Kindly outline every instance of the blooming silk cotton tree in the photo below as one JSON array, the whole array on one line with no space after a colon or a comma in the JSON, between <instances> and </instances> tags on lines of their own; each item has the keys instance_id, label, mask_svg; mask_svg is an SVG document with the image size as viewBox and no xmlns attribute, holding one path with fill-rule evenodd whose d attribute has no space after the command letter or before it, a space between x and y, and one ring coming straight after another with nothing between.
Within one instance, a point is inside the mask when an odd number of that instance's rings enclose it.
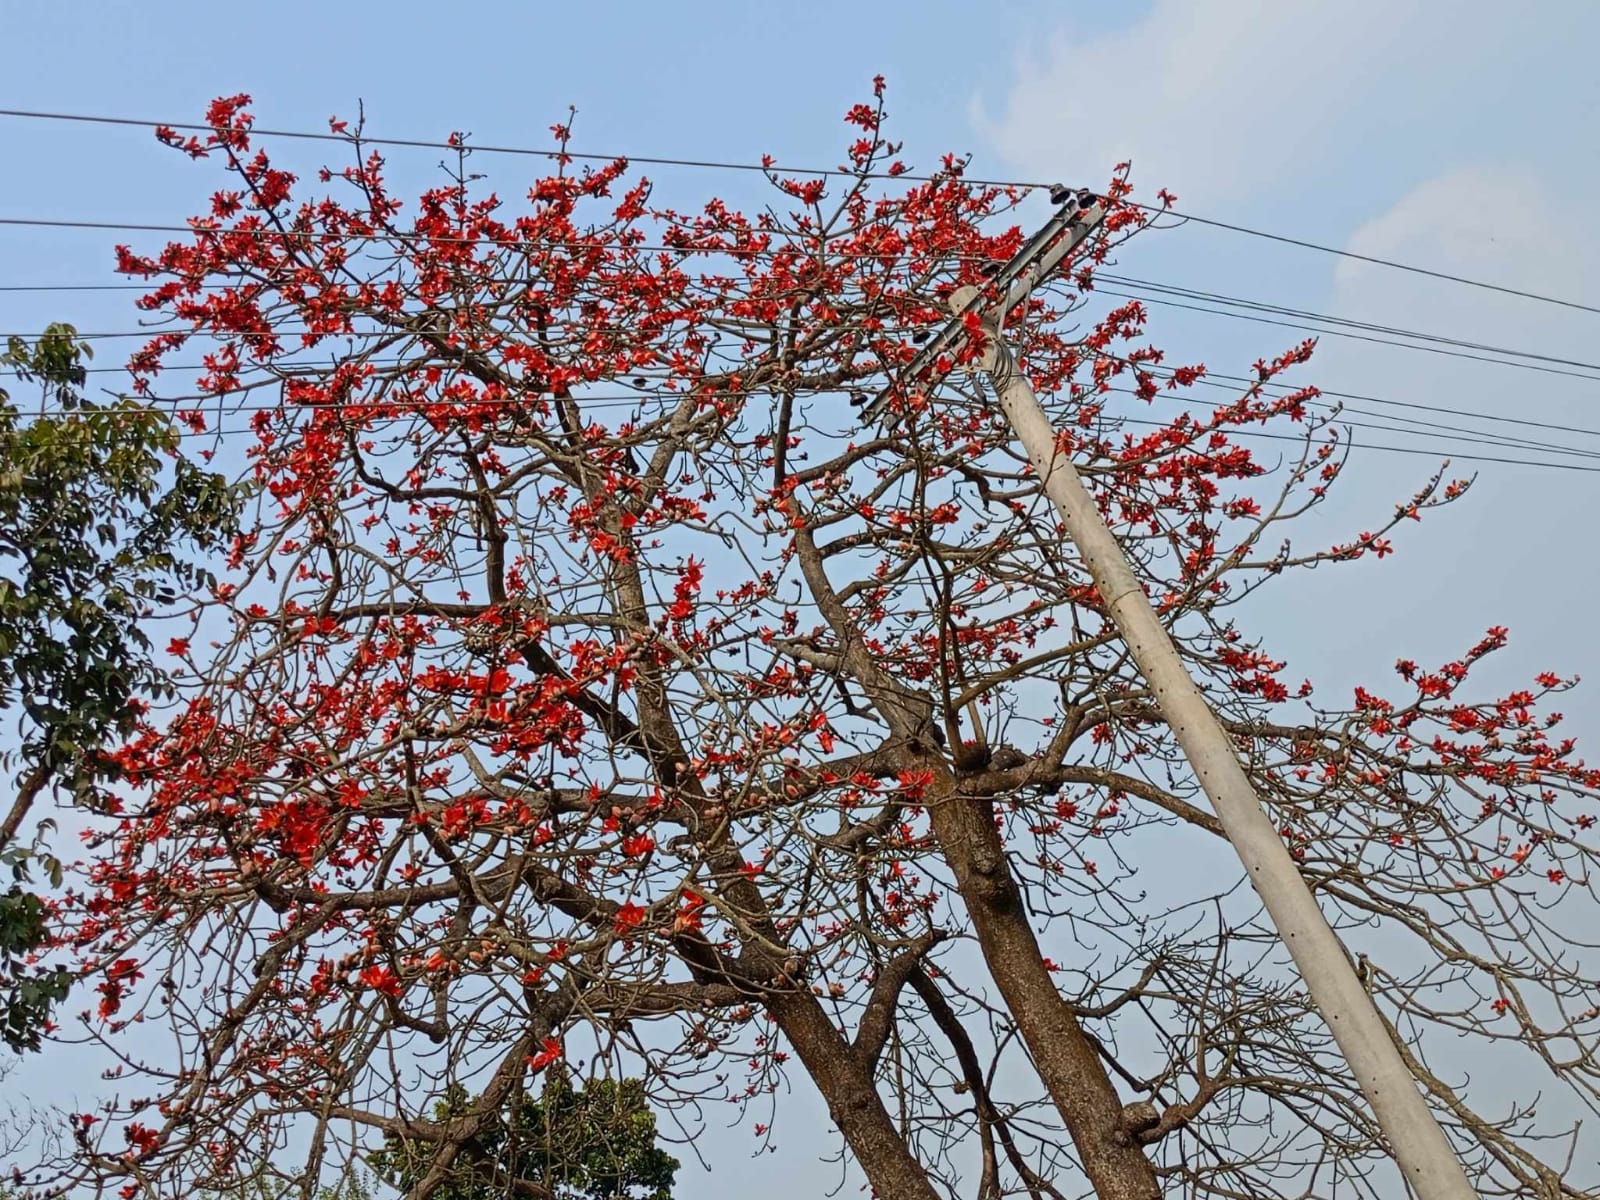
<instances>
[{"instance_id":1,"label":"blooming silk cotton tree","mask_svg":"<svg viewBox=\"0 0 1600 1200\"><path fill-rule=\"evenodd\" d=\"M794 178L767 164L774 201L750 217L713 198L689 211L661 204L625 160L578 167L558 126L553 172L504 202L460 166L413 204L390 194L382 158L343 122L349 162L306 186L257 146L243 95L214 103L204 136L157 135L227 177L190 235L119 261L169 323L131 358L137 386L242 459L257 505L176 651L190 664L186 691L120 751L121 809L98 817L82 879L54 917L98 995L80 1030L122 1056L120 1097L76 1118L71 1173L150 1197L277 1174L312 1186L338 1159L398 1138L433 1155L411 1192L426 1197L544 1071L642 1079L654 1106L691 1132L731 1103L763 1140L786 1072L807 1074L878 1197L1395 1195L1383 1144L1351 1078L1238 874L1202 794L965 348L892 397L893 432L856 415L946 322L946 299L1016 252L1021 191L965 182L959 161L912 179L882 128L881 81L838 173ZM1255 363L1254 381L1223 396L1200 365L1171 365L1146 340L1143 306L1096 304L1094 271L1147 221L1120 173L1105 188L1105 234L1007 320L1007 337L1329 918L1360 933L1365 979L1484 1195L1570 1196L1571 1130L1533 1117L1534 1090L1595 1106L1600 1012L1577 931L1591 919L1596 785L1545 703L1571 681L1547 672L1506 696L1474 694L1473 669L1508 640L1497 627L1444 665L1409 662L1343 701L1301 683L1243 622L1283 574L1389 555L1396 530L1466 491L1440 471L1364 531L1312 541L1349 447L1314 391L1277 382L1312 355L1307 343ZM1526 1098L1473 1086L1437 1049L1460 1040L1535 1079ZM1295 453L1272 468L1249 449L1257 432L1287 437ZM194 386L170 383L183 353L206 364Z\"/></svg>"}]
</instances>

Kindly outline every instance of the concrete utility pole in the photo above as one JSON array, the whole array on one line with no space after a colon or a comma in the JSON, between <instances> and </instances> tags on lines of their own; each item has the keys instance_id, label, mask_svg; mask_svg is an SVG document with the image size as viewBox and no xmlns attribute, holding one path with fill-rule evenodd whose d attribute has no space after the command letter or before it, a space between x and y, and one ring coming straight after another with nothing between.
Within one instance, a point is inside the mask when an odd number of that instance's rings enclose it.
<instances>
[{"instance_id":1,"label":"concrete utility pole","mask_svg":"<svg viewBox=\"0 0 1600 1200\"><path fill-rule=\"evenodd\" d=\"M989 334L981 361L998 394L1004 412L1090 572L1103 601L1199 781L1346 1060L1368 1100L1406 1180L1422 1200L1474 1200L1476 1194L1347 955L1259 801L1228 736L1187 671L1116 538L1108 528L1070 459L1058 451L1055 429L1001 337L1001 319L1097 228L1105 212L1097 197L1070 197L1052 220L993 280L991 304L977 288L958 289L949 304L957 317L909 367L906 379L962 340L961 315L981 308ZM882 412L890 392L866 411Z\"/></svg>"}]
</instances>

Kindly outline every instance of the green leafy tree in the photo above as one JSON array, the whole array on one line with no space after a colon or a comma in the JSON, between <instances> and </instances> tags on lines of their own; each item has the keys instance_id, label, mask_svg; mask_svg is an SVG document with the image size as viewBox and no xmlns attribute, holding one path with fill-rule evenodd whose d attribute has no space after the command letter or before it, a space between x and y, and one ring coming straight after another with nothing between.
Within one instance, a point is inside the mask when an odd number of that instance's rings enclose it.
<instances>
[{"instance_id":1,"label":"green leafy tree","mask_svg":"<svg viewBox=\"0 0 1600 1200\"><path fill-rule=\"evenodd\" d=\"M0 819L0 870L11 877L0 899L0 1037L15 1050L36 1048L53 1004L65 998L69 974L33 962L45 936L46 903L27 887L38 867L59 884L61 867L42 846L49 821L35 823L31 845L21 839L36 801L53 789L78 802L92 802L98 786L115 773L104 747L131 727L147 700L171 695L171 680L155 661L142 620L189 588L210 583L209 574L181 556L185 547L207 551L235 532L236 495L221 476L204 470L179 454L179 431L169 418L150 406L126 399L96 404L82 394L89 350L70 325L52 324L32 343L13 336L0 356L0 372L39 389L38 408L28 416L0 389L0 711L17 714L0 765L12 776L14 792Z\"/></svg>"},{"instance_id":2,"label":"green leafy tree","mask_svg":"<svg viewBox=\"0 0 1600 1200\"><path fill-rule=\"evenodd\" d=\"M302 1187L295 1183L258 1180L219 1190L203 1190L192 1193L194 1200L288 1200L299 1200L304 1194ZM371 1176L354 1169L333 1183L321 1186L314 1191L315 1200L375 1200L374 1182Z\"/></svg>"},{"instance_id":3,"label":"green leafy tree","mask_svg":"<svg viewBox=\"0 0 1600 1200\"><path fill-rule=\"evenodd\" d=\"M54 1005L65 998L70 986L70 974L61 968L35 967L30 960L46 939L46 908L41 898L22 886L29 881L28 860L41 854L36 850L8 847L0 851L0 865L10 870L11 884L0 896L0 1009L0 1037L15 1050L37 1049ZM53 876L59 878L59 864L50 859L49 866Z\"/></svg>"},{"instance_id":4,"label":"green leafy tree","mask_svg":"<svg viewBox=\"0 0 1600 1200\"><path fill-rule=\"evenodd\" d=\"M565 1200L669 1200L679 1162L658 1146L656 1122L640 1080L594 1080L575 1090L566 1072L554 1067L548 1072L540 1095L523 1094L508 1105L508 1112L491 1121L453 1157L432 1195L435 1200L494 1200L519 1195ZM433 1143L390 1135L386 1149L372 1156L372 1166L391 1184L407 1194L435 1168ZM472 1102L465 1089L455 1084L435 1107L435 1119L443 1124L466 1113Z\"/></svg>"}]
</instances>

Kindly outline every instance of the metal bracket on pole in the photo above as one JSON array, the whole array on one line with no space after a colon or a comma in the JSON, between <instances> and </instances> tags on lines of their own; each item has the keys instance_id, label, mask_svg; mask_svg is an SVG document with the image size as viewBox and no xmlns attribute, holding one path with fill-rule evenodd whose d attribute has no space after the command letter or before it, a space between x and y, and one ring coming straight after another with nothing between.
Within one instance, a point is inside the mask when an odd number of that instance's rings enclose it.
<instances>
[{"instance_id":1,"label":"metal bracket on pole","mask_svg":"<svg viewBox=\"0 0 1600 1200\"><path fill-rule=\"evenodd\" d=\"M945 353L955 348L965 336L961 318L994 305L1002 317L1031 293L1063 259L1097 228L1106 213L1100 199L1088 191L1074 192L1060 186L1052 191L1052 200L1059 205L1055 213L990 279L955 312L955 317L898 374L894 381L860 410L864 422L878 422L888 408L891 397L913 383Z\"/></svg>"}]
</instances>

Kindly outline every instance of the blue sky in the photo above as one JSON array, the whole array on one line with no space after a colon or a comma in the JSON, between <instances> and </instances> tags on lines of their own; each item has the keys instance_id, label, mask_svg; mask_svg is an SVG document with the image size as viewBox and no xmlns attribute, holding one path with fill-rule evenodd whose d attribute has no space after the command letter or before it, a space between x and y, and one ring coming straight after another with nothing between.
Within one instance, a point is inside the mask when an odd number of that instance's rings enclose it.
<instances>
[{"instance_id":1,"label":"blue sky","mask_svg":"<svg viewBox=\"0 0 1600 1200\"><path fill-rule=\"evenodd\" d=\"M482 142L539 146L574 104L578 150L832 165L846 141L840 117L880 72L889 78L891 129L921 166L948 150L973 153L981 175L1097 183L1119 158L1132 156L1141 191L1169 186L1194 213L1600 305L1600 238L1587 209L1600 181L1593 122L1600 96L1591 50L1600 40L1600 6L1577 0L1508 5L1472 0L1182 0L1097 6L1016 0L785 4L745 3L422 4L229 6L170 0L158 5L5 3L0 107L194 121L213 95L250 91L261 126L314 130L363 102L374 134L431 138L463 129ZM1511 626L1505 683L1548 667L1600 677L1600 650L1589 615L1600 579L1593 523L1600 476L1485 463L1470 499L1403 537L1397 559L1313 575L1268 593L1258 618L1292 666L1340 697L1356 681L1384 680L1395 656L1452 659L1493 623ZM1574 358L1600 356L1600 319L1193 225L1143 239L1124 255L1125 274ZM0 118L0 216L170 223L199 208L215 179L137 130ZM1600 383L1330 339L1302 378L1344 391L1600 430ZM750 1161L747 1138L707 1140L720 1194L811 1195L837 1177L809 1130L825 1119L810 1095L796 1095L773 1157ZM110 244L133 235L0 227L0 285L112 282ZM1182 311L1159 310L1151 335L1181 358L1233 373L1301 335ZM1322 526L1329 542L1376 523L1428 473L1427 457L1366 453ZM24 332L61 318L87 329L130 329L134 316L125 294L0 292L0 329ZM1566 706L1577 735L1600 744L1600 693L1591 688ZM424 181L437 151L393 151L393 176ZM514 158L480 160L508 195L534 165ZM668 182L741 199L748 180ZM1600 440L1549 431L1541 436L1600 450ZM1438 448L1442 442L1369 434L1364 439Z\"/></svg>"}]
</instances>

